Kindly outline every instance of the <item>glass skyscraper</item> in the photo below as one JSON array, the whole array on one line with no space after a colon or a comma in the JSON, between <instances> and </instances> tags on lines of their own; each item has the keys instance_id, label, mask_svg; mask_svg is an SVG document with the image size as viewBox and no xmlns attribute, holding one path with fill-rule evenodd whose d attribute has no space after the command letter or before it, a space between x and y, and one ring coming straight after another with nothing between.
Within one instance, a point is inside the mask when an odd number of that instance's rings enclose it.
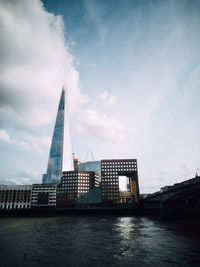
<instances>
[{"instance_id":1,"label":"glass skyscraper","mask_svg":"<svg viewBox=\"0 0 200 267\"><path fill-rule=\"evenodd\" d=\"M65 167L64 171L74 170L73 169L72 153L71 146L71 137L70 133L69 114L67 105L67 101L65 99L65 88L63 87L60 99L57 115L56 121L53 134L49 157L47 169L47 173L43 175L43 182L44 184L51 183L56 183L56 184L60 183L62 172L62 168Z\"/></svg>"}]
</instances>

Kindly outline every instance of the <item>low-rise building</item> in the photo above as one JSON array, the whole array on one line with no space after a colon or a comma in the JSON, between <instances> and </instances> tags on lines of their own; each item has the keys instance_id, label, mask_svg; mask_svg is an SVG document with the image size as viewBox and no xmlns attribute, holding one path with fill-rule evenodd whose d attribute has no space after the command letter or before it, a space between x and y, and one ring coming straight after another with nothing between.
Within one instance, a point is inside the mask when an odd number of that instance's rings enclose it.
<instances>
[{"instance_id":1,"label":"low-rise building","mask_svg":"<svg viewBox=\"0 0 200 267\"><path fill-rule=\"evenodd\" d=\"M56 207L56 196L57 184L34 184L32 185L31 200L31 206L36 208L43 207Z\"/></svg>"},{"instance_id":2,"label":"low-rise building","mask_svg":"<svg viewBox=\"0 0 200 267\"><path fill-rule=\"evenodd\" d=\"M24 209L30 209L31 207L31 192L32 186L30 185L0 185L0 210L5 210Z\"/></svg>"}]
</instances>

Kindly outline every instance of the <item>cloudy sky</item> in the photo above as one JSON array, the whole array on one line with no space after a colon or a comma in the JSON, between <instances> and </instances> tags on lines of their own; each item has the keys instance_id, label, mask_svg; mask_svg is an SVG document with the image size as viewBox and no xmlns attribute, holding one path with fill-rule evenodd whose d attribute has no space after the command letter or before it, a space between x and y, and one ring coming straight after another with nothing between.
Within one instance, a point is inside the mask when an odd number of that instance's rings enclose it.
<instances>
[{"instance_id":1,"label":"cloudy sky","mask_svg":"<svg viewBox=\"0 0 200 267\"><path fill-rule=\"evenodd\" d=\"M196 170L200 172L200 144L199 140L200 126L200 15L200 1L190 0L145 1L121 0L98 1L48 0L41 1L37 0L0 0L0 147L0 184L28 184L40 182L42 175L46 170L51 138L57 110L62 84L66 84L69 89L68 95L71 121L72 149L81 160L87 160L87 156L92 150L96 160L111 158L138 158L140 192L154 192L163 186L183 181L194 176Z\"/></svg>"}]
</instances>

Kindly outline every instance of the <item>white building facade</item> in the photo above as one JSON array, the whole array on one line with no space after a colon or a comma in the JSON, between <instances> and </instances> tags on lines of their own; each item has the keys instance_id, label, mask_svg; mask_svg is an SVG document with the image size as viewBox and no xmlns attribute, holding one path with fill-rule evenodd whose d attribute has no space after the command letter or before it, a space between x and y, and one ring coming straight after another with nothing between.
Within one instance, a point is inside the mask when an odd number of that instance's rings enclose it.
<instances>
[{"instance_id":1,"label":"white building facade","mask_svg":"<svg viewBox=\"0 0 200 267\"><path fill-rule=\"evenodd\" d=\"M31 200L31 206L34 207L56 207L56 198L57 184L34 184L32 185Z\"/></svg>"}]
</instances>

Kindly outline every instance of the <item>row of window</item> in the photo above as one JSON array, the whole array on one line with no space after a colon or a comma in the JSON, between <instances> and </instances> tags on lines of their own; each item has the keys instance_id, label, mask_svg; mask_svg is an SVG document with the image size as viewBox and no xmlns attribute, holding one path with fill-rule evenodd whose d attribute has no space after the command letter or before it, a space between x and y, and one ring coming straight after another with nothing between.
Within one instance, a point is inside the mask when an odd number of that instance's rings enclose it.
<instances>
[{"instance_id":1,"label":"row of window","mask_svg":"<svg viewBox=\"0 0 200 267\"><path fill-rule=\"evenodd\" d=\"M80 188L78 189L82 188L80 189L85 188L87 188L89 190L90 187L87 185L84 185L80 186L76 187L78 186L66 186L68 187L65 186L58 190L56 191L59 192L60 191L70 189L68 190L75 189Z\"/></svg>"},{"instance_id":2,"label":"row of window","mask_svg":"<svg viewBox=\"0 0 200 267\"><path fill-rule=\"evenodd\" d=\"M91 174L85 173L72 174L68 173L70 174L65 174L62 176L63 178L67 177L71 177L84 176L88 176Z\"/></svg>"},{"instance_id":3,"label":"row of window","mask_svg":"<svg viewBox=\"0 0 200 267\"><path fill-rule=\"evenodd\" d=\"M113 181L118 181L118 179L119 181L118 176L114 176L104 177L103 175L102 180L106 182ZM103 178L104 178L104 179L103 180Z\"/></svg>"},{"instance_id":4,"label":"row of window","mask_svg":"<svg viewBox=\"0 0 200 267\"><path fill-rule=\"evenodd\" d=\"M20 195L16 194L15 195L13 194L6 194L8 195L5 194L3 195L2 196L1 194L0 199L3 198L7 197L8 198L14 198L12 197L17 198L25 198L30 197L31 194L26 195L28 194L18 194Z\"/></svg>"},{"instance_id":5,"label":"row of window","mask_svg":"<svg viewBox=\"0 0 200 267\"><path fill-rule=\"evenodd\" d=\"M132 168L113 168L109 167L111 168L102 168L102 173L105 172L114 172L114 174L118 174L120 172L124 172L122 171L126 172L130 172L138 170L134 167Z\"/></svg>"},{"instance_id":6,"label":"row of window","mask_svg":"<svg viewBox=\"0 0 200 267\"><path fill-rule=\"evenodd\" d=\"M3 200L13 200L11 199L15 200L19 200L19 199L23 200L23 199L27 201L29 198L30 200L30 194L29 196L25 195L20 196L16 195L15 196L13 195L9 196L3 195L5 196L1 196L0 199L1 203Z\"/></svg>"},{"instance_id":7,"label":"row of window","mask_svg":"<svg viewBox=\"0 0 200 267\"><path fill-rule=\"evenodd\" d=\"M65 178L66 176L67 178L72 177L77 177L79 175L75 174L65 174L61 177Z\"/></svg>"},{"instance_id":8,"label":"row of window","mask_svg":"<svg viewBox=\"0 0 200 267\"><path fill-rule=\"evenodd\" d=\"M77 183L78 179L76 178L65 178L67 179L62 179L62 183L68 181L76 181Z\"/></svg>"},{"instance_id":9,"label":"row of window","mask_svg":"<svg viewBox=\"0 0 200 267\"><path fill-rule=\"evenodd\" d=\"M53 192L51 193L56 192L56 189L51 190L47 189L36 189L32 190L32 195L33 193L44 192L48 192L50 193Z\"/></svg>"},{"instance_id":10,"label":"row of window","mask_svg":"<svg viewBox=\"0 0 200 267\"><path fill-rule=\"evenodd\" d=\"M33 186L32 191L34 189L38 189L42 190L49 189L47 190L52 189L50 190L55 189L56 189L57 186L55 185L51 186L53 185L48 186L46 185L40 185L36 186Z\"/></svg>"},{"instance_id":11,"label":"row of window","mask_svg":"<svg viewBox=\"0 0 200 267\"><path fill-rule=\"evenodd\" d=\"M71 182L72 183L67 182L65 183L64 184L63 182L62 187L68 185L68 186L72 185L76 185L77 187L77 183Z\"/></svg>"},{"instance_id":12,"label":"row of window","mask_svg":"<svg viewBox=\"0 0 200 267\"><path fill-rule=\"evenodd\" d=\"M90 184L94 184L89 182L85 183L87 182L75 183L71 182L73 183L63 183L61 187L60 188L67 186L76 186L85 185L83 186L88 185L89 187Z\"/></svg>"},{"instance_id":13,"label":"row of window","mask_svg":"<svg viewBox=\"0 0 200 267\"><path fill-rule=\"evenodd\" d=\"M9 200L5 201L0 201L0 203L29 203L30 202L30 198L29 200L25 201L22 199L13 201Z\"/></svg>"},{"instance_id":14,"label":"row of window","mask_svg":"<svg viewBox=\"0 0 200 267\"><path fill-rule=\"evenodd\" d=\"M77 187L62 187L61 189L56 192L59 192L69 190L77 190Z\"/></svg>"},{"instance_id":15,"label":"row of window","mask_svg":"<svg viewBox=\"0 0 200 267\"><path fill-rule=\"evenodd\" d=\"M102 162L102 165L136 165L136 161L118 161L116 162L112 161L110 162Z\"/></svg>"},{"instance_id":16,"label":"row of window","mask_svg":"<svg viewBox=\"0 0 200 267\"><path fill-rule=\"evenodd\" d=\"M102 183L102 184L104 187L112 185L115 187L118 187L119 186L117 182L116 183L114 182L107 183L109 182L105 183Z\"/></svg>"},{"instance_id":17,"label":"row of window","mask_svg":"<svg viewBox=\"0 0 200 267\"><path fill-rule=\"evenodd\" d=\"M55 195L56 194L56 190L54 191L41 191L43 192L34 191L32 192L32 196L37 195L41 193L48 193L50 195Z\"/></svg>"},{"instance_id":18,"label":"row of window","mask_svg":"<svg viewBox=\"0 0 200 267\"><path fill-rule=\"evenodd\" d=\"M23 191L25 190L0 190L0 194L3 193L1 194L9 193L13 193L20 194L26 192L27 193L31 192L31 190L27 191L28 190Z\"/></svg>"},{"instance_id":19,"label":"row of window","mask_svg":"<svg viewBox=\"0 0 200 267\"><path fill-rule=\"evenodd\" d=\"M112 188L107 188L102 191L104 192L119 192L118 188L115 189L111 187Z\"/></svg>"},{"instance_id":20,"label":"row of window","mask_svg":"<svg viewBox=\"0 0 200 267\"><path fill-rule=\"evenodd\" d=\"M62 187L62 184L69 183L67 184L73 183L77 183L75 184L82 183L88 183L92 180L85 178L87 179L83 179L76 181L78 180L64 180L61 185Z\"/></svg>"},{"instance_id":21,"label":"row of window","mask_svg":"<svg viewBox=\"0 0 200 267\"><path fill-rule=\"evenodd\" d=\"M62 182L67 181L80 181L84 180L82 181L88 180L92 179L91 178L87 176L88 177L84 177L74 178L71 177L67 178L69 177L64 177L64 179L62 179Z\"/></svg>"}]
</instances>

